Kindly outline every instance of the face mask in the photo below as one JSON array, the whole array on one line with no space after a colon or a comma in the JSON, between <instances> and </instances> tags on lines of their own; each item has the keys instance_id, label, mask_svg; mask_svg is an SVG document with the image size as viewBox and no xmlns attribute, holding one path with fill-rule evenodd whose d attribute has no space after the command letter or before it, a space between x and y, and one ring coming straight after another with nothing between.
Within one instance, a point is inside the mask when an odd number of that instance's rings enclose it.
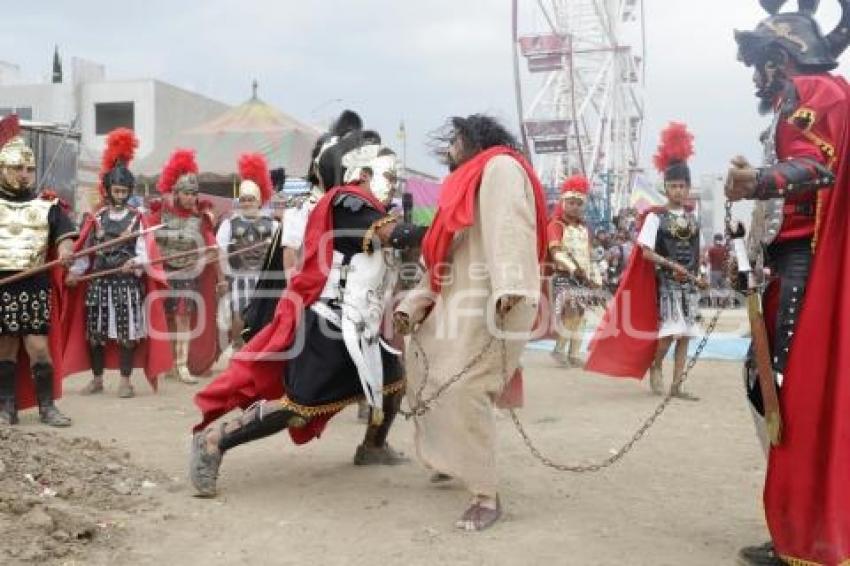
<instances>
[{"instance_id":1,"label":"face mask","mask_svg":"<svg viewBox=\"0 0 850 566\"><path fill-rule=\"evenodd\" d=\"M382 203L388 203L392 198L397 186L397 178L398 160L395 155L384 155L376 158L373 162L371 167L373 172L371 183L371 191Z\"/></svg>"}]
</instances>

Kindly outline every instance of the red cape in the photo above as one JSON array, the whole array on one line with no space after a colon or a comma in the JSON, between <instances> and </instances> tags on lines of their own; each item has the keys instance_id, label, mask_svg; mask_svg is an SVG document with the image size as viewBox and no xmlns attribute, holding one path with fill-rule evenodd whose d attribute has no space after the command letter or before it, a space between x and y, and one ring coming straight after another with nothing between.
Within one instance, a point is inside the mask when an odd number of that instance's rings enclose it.
<instances>
[{"instance_id":1,"label":"red cape","mask_svg":"<svg viewBox=\"0 0 850 566\"><path fill-rule=\"evenodd\" d=\"M441 286L440 274L442 270L433 268L447 261L450 248L456 233L472 225L474 221L476 199L486 164L494 157L501 155L508 155L517 161L525 171L533 187L537 221L538 259L542 264L545 260L547 249L546 229L547 225L545 192L537 176L529 162L516 150L503 146L496 146L481 152L460 166L445 179L440 190L438 206L434 219L422 242L422 256L429 273L432 291L438 292Z\"/></svg>"},{"instance_id":2,"label":"red cape","mask_svg":"<svg viewBox=\"0 0 850 566\"><path fill-rule=\"evenodd\" d=\"M384 206L370 194L353 185L332 189L321 198L309 217L305 233L303 263L298 272L293 275L277 304L273 321L267 325L232 358L228 368L195 396L195 402L202 414L202 421L193 429L197 432L236 407L245 408L257 400L276 400L284 396L283 379L286 362L283 355L298 337L297 331L304 310L318 299L326 282L333 255L333 239L330 235L333 229L332 204L339 193L354 194L368 201L377 209L383 211ZM295 444L303 444L319 436L332 414L312 419L304 428L289 428L289 432Z\"/></svg>"},{"instance_id":3,"label":"red cape","mask_svg":"<svg viewBox=\"0 0 850 566\"><path fill-rule=\"evenodd\" d=\"M138 344L134 356L134 368L144 368L146 377L152 388L157 390L157 377L172 367L173 361L164 309L164 292L168 287L160 264L154 264L145 269L143 277L143 291L150 301L146 303L146 319L149 331L149 337ZM67 304L61 326L69 332L63 337L62 354L62 377L91 369L89 346L86 337L86 315L85 298L89 283L85 282L73 288L66 289ZM87 215L80 231L80 236L75 245L75 252L84 248L91 232L95 227L94 215ZM105 349L105 368L110 369L119 369L119 350L115 342L109 340ZM158 260L160 256L154 233L150 232L145 235L148 256L149 260ZM147 222L142 218L141 227L148 228Z\"/></svg>"},{"instance_id":4,"label":"red cape","mask_svg":"<svg viewBox=\"0 0 850 566\"><path fill-rule=\"evenodd\" d=\"M190 328L195 329L200 326L201 332L191 340L189 348L188 367L192 375L201 375L208 371L217 360L221 352L219 340L217 316L218 297L216 292L217 274L217 266L211 263L205 266L198 278L198 291L201 295L204 303L203 308L199 308L191 315ZM205 201L199 203L199 212L182 211L162 202L156 204L147 220L147 224L153 226L160 224L163 210L166 206L170 212L178 215L199 214L202 220L201 225L202 234L206 246L217 245L212 216L209 211L213 205ZM203 320L199 320L199 314L203 315Z\"/></svg>"},{"instance_id":5,"label":"red cape","mask_svg":"<svg viewBox=\"0 0 850 566\"><path fill-rule=\"evenodd\" d=\"M848 154L850 137L850 88L843 78L821 75L795 78L802 107L814 110L817 118L811 133L834 148L836 181L834 187L819 193L820 206L818 239L804 303L795 334L780 396L785 427L781 446L771 449L765 488L764 501L768 525L778 553L783 556L819 564L836 565L850 562L850 416L850 296L847 291L850 280L850 158Z\"/></svg>"},{"instance_id":6,"label":"red cape","mask_svg":"<svg viewBox=\"0 0 850 566\"><path fill-rule=\"evenodd\" d=\"M659 330L657 288L654 263L644 258L641 246L635 245L619 286L589 344L585 370L615 377L626 377L642 379L651 365L657 349L657 335ZM646 212L658 212L664 208L653 208Z\"/></svg>"}]
</instances>

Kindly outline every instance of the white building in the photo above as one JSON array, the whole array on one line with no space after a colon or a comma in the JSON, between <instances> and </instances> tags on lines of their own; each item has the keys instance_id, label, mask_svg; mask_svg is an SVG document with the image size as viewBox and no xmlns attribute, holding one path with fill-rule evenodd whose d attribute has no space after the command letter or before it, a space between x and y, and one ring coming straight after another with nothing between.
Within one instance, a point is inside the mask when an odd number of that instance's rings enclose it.
<instances>
[{"instance_id":1,"label":"white building","mask_svg":"<svg viewBox=\"0 0 850 566\"><path fill-rule=\"evenodd\" d=\"M23 119L60 124L75 124L81 134L81 161L79 179L81 189L77 195L77 207L86 207L86 201L91 201L106 134L117 127L128 127L134 130L140 142L136 158L144 158L160 143L165 143L178 132L204 122L225 112L231 106L199 94L153 79L107 81L104 67L95 63L73 57L70 72L61 77L62 82L28 83L22 76L18 66L0 61L0 116L15 112Z\"/></svg>"}]
</instances>

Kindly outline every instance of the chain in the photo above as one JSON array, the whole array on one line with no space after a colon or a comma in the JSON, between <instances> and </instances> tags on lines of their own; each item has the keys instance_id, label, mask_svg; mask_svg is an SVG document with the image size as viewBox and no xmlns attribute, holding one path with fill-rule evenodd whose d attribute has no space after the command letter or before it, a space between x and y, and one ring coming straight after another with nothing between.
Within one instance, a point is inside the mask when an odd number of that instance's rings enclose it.
<instances>
[{"instance_id":1,"label":"chain","mask_svg":"<svg viewBox=\"0 0 850 566\"><path fill-rule=\"evenodd\" d=\"M624 458L646 434L665 411L674 397L674 393L671 389L652 414L646 419L629 440L613 454L600 462L582 465L574 465L559 463L544 455L534 443L521 422L515 409L509 409L510 415L518 433L534 458L545 466L561 472L578 473L591 473L598 472L612 466ZM697 347L693 356L689 359L681 378L681 383L685 382L701 356L718 323L722 310L718 308L707 326L706 332ZM727 230L731 232L732 209L732 202L727 202L725 206L725 222ZM507 381L507 355L506 346L503 340L502 345L502 357L503 371ZM730 261L727 256L727 273L731 272L729 267Z\"/></svg>"},{"instance_id":2,"label":"chain","mask_svg":"<svg viewBox=\"0 0 850 566\"><path fill-rule=\"evenodd\" d=\"M652 414L646 419L629 440L612 455L598 463L582 465L575 465L559 463L544 455L534 443L522 424L515 409L509 409L510 415L518 433L534 458L545 466L561 472L580 473L591 473L603 470L613 465L625 457L646 434L668 407L673 397L672 389L665 397ZM698 345L694 354L690 359L682 375L682 384L686 381L691 371L696 364L706 346L711 335L715 329L722 312L719 308L709 323L705 334ZM507 356L506 347L503 340L502 344L503 368L507 376Z\"/></svg>"},{"instance_id":3,"label":"chain","mask_svg":"<svg viewBox=\"0 0 850 566\"><path fill-rule=\"evenodd\" d=\"M654 411L638 428L629 440L614 453L600 462L588 464L569 464L559 463L543 454L533 441L521 421L515 409L508 409L513 423L523 442L535 459L545 466L560 472L575 473L592 473L601 471L610 467L622 460L646 435L671 403L675 392L671 389ZM480 352L476 355L459 371L443 383L426 399L421 398L429 379L430 365L424 350L415 335L411 335L411 342L418 351L423 363L423 373L422 382L415 395L409 411L401 408L400 413L408 419L425 414L439 397L450 387L462 379L492 348L497 340L492 336ZM693 356L689 359L681 377L681 383L684 384L703 353L711 336L716 329L722 310L718 308L708 324L704 335L698 344ZM507 345L505 340L499 340L504 381L503 385L507 386L510 378L507 360ZM731 226L731 203L727 202L725 213L726 226Z\"/></svg>"},{"instance_id":4,"label":"chain","mask_svg":"<svg viewBox=\"0 0 850 566\"><path fill-rule=\"evenodd\" d=\"M442 384L426 399L421 398L429 379L430 371L430 365L424 350L415 335L411 335L411 342L418 351L423 363L423 376L421 384L415 394L409 410L400 409L399 412L407 419L417 416L421 416L428 412L435 401L450 387L462 379L471 369L475 367L492 348L497 340L492 336L480 352L475 356L458 372L452 376Z\"/></svg>"}]
</instances>

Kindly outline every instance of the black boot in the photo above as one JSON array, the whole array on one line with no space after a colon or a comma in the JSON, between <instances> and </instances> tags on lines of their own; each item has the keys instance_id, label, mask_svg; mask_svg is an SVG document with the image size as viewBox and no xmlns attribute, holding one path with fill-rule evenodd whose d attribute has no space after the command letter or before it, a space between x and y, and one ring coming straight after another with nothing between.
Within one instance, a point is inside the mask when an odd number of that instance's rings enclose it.
<instances>
[{"instance_id":1,"label":"black boot","mask_svg":"<svg viewBox=\"0 0 850 566\"><path fill-rule=\"evenodd\" d=\"M777 556L772 542L768 542L758 546L745 547L739 551L738 559L740 564L748 566L781 566L787 563Z\"/></svg>"},{"instance_id":2,"label":"black boot","mask_svg":"<svg viewBox=\"0 0 850 566\"><path fill-rule=\"evenodd\" d=\"M388 435L393 422L399 411L404 392L401 391L384 396L381 423L374 424L370 414L370 423L367 429L364 442L358 446L354 458L354 465L372 465L376 464L389 465L394 465L408 462L410 460L404 454L393 449L387 442ZM371 408L370 413L374 414L374 408Z\"/></svg>"},{"instance_id":3,"label":"black boot","mask_svg":"<svg viewBox=\"0 0 850 566\"><path fill-rule=\"evenodd\" d=\"M16 363L9 361L0 361L0 425L4 424L13 425L18 423L16 397Z\"/></svg>"},{"instance_id":4,"label":"black boot","mask_svg":"<svg viewBox=\"0 0 850 566\"><path fill-rule=\"evenodd\" d=\"M71 419L62 414L55 406L53 397L54 375L52 364L39 362L33 365L32 370L36 388L36 392L41 422L50 426L57 427L68 427L72 423Z\"/></svg>"}]
</instances>

